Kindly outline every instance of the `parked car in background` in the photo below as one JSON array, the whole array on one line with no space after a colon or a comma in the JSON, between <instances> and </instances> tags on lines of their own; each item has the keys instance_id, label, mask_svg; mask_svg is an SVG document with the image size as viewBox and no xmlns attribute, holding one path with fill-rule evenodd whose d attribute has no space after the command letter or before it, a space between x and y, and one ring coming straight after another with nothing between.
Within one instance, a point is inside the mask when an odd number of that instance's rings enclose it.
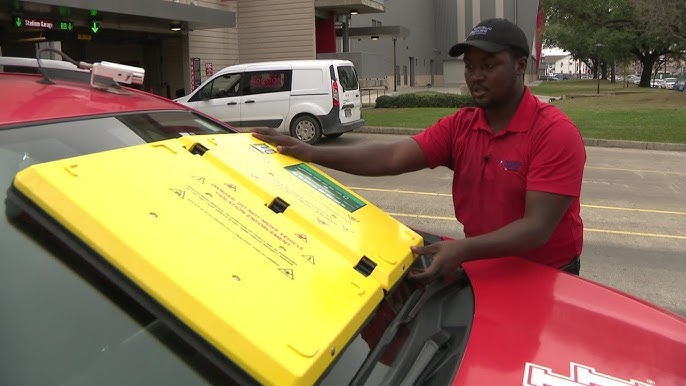
<instances>
[{"instance_id":1,"label":"parked car in background","mask_svg":"<svg viewBox=\"0 0 686 386\"><path fill-rule=\"evenodd\" d=\"M294 137L311 144L318 142L322 136L334 138L364 125L361 115L361 94L356 71L352 62L341 60L294 60L243 64L225 68L209 78L188 95L175 100L237 127L269 127L288 132Z\"/></svg>"},{"instance_id":2,"label":"parked car in background","mask_svg":"<svg viewBox=\"0 0 686 386\"><path fill-rule=\"evenodd\" d=\"M661 86L663 88L670 90L672 90L674 86L678 79L676 78L666 78L665 77L664 82Z\"/></svg>"},{"instance_id":3,"label":"parked car in background","mask_svg":"<svg viewBox=\"0 0 686 386\"><path fill-rule=\"evenodd\" d=\"M684 92L684 90L686 86L686 79L682 79L680 80L676 80L678 81L674 84L673 89L675 91Z\"/></svg>"},{"instance_id":4,"label":"parked car in background","mask_svg":"<svg viewBox=\"0 0 686 386\"><path fill-rule=\"evenodd\" d=\"M0 73L0 86L8 95L0 112L0 316L0 385L325 385L417 385L440 386L506 385L683 385L686 377L686 319L635 297L579 277L514 257L469 262L446 279L423 285L406 279L407 272L430 265L431 256L414 257L408 247L444 240L439 236L408 228L313 165L277 153L274 148L221 122L173 101L120 85L124 81L143 82L143 69L106 62L90 63L0 59L6 72L28 66L41 74Z\"/></svg>"},{"instance_id":5,"label":"parked car in background","mask_svg":"<svg viewBox=\"0 0 686 386\"><path fill-rule=\"evenodd\" d=\"M652 78L650 82L651 87L656 88L664 88L665 80L663 79Z\"/></svg>"}]
</instances>

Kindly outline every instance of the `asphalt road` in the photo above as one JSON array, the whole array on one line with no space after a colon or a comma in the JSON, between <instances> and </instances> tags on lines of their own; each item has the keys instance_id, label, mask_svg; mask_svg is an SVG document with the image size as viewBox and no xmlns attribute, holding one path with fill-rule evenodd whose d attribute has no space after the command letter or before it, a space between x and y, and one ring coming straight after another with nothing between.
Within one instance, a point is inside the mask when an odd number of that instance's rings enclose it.
<instances>
[{"instance_id":1,"label":"asphalt road","mask_svg":"<svg viewBox=\"0 0 686 386\"><path fill-rule=\"evenodd\" d=\"M582 190L582 216L585 226L581 276L620 290L686 316L686 168L686 152L590 147L586 148L588 156ZM392 177L359 177L324 168L326 172L399 220L410 226L453 237L462 237L461 227L454 217L450 193L452 173L446 168L422 171ZM376 141L391 141L405 137L404 135L348 133L335 140L323 140L318 146L343 146Z\"/></svg>"}]
</instances>

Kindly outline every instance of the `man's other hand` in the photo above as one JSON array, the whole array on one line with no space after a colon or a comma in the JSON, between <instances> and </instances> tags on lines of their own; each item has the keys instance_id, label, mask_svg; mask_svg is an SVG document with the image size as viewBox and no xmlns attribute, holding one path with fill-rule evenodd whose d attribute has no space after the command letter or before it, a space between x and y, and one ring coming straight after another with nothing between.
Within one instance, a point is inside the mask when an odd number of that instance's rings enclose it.
<instances>
[{"instance_id":1,"label":"man's other hand","mask_svg":"<svg viewBox=\"0 0 686 386\"><path fill-rule=\"evenodd\" d=\"M419 247L411 247L412 251L415 255L433 255L433 259L430 265L425 270L413 270L408 273L408 278L426 284L440 278L454 274L457 269L460 268L461 264L464 259L460 240L446 240Z\"/></svg>"}]
</instances>

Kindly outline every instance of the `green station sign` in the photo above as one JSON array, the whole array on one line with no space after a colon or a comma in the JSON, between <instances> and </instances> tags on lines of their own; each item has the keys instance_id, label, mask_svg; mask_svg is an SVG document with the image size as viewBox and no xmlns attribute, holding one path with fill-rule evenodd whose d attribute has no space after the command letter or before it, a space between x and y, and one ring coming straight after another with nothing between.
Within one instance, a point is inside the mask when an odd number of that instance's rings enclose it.
<instances>
[{"instance_id":1,"label":"green station sign","mask_svg":"<svg viewBox=\"0 0 686 386\"><path fill-rule=\"evenodd\" d=\"M74 31L75 27L73 22L66 20L54 21L50 19L18 16L13 16L12 19L14 27L18 28L41 29L45 29L58 30L70 32ZM89 20L89 32L96 35L100 30L100 20Z\"/></svg>"},{"instance_id":2,"label":"green station sign","mask_svg":"<svg viewBox=\"0 0 686 386\"><path fill-rule=\"evenodd\" d=\"M60 22L59 23L59 30L68 31L73 31L73 23L70 21L62 21Z\"/></svg>"}]
</instances>

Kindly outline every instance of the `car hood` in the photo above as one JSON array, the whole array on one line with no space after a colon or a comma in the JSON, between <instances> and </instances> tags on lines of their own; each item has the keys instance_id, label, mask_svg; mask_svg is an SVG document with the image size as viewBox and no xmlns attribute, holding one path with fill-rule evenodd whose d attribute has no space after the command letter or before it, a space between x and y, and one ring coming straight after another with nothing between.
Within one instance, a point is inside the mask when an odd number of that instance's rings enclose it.
<instances>
[{"instance_id":1,"label":"car hood","mask_svg":"<svg viewBox=\"0 0 686 386\"><path fill-rule=\"evenodd\" d=\"M477 261L463 264L474 289L475 305L474 321L462 363L452 385L608 385L683 385L686 377L686 319L623 293L557 270L516 258Z\"/></svg>"}]
</instances>

